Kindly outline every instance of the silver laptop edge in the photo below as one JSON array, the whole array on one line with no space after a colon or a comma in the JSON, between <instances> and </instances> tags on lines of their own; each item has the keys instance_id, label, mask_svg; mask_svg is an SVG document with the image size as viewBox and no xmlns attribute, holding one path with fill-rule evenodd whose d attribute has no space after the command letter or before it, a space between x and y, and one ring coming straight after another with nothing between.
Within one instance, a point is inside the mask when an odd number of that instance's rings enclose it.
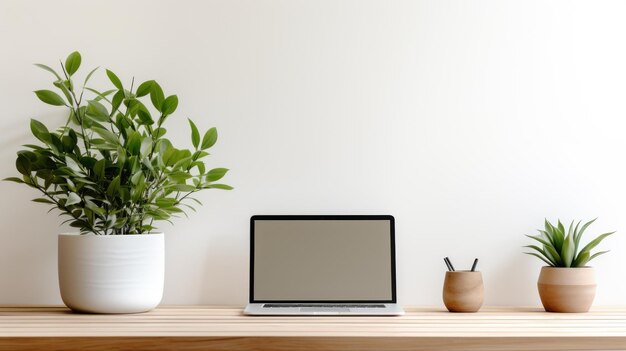
<instances>
[{"instance_id":1,"label":"silver laptop edge","mask_svg":"<svg viewBox=\"0 0 626 351\"><path fill-rule=\"evenodd\" d=\"M396 303L395 250L395 228L394 217L387 215L358 215L352 216L336 215L320 216L316 215L278 216L257 215L250 218L250 279L249 302L244 311L245 315L353 316L391 316L404 314L403 309Z\"/></svg>"}]
</instances>

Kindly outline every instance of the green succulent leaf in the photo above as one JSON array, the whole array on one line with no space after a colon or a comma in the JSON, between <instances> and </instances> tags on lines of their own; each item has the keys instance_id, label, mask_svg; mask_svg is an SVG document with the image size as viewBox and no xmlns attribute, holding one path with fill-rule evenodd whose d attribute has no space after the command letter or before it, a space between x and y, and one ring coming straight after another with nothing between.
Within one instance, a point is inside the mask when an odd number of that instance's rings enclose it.
<instances>
[{"instance_id":1,"label":"green succulent leaf","mask_svg":"<svg viewBox=\"0 0 626 351\"><path fill-rule=\"evenodd\" d=\"M586 261L588 262L601 255L607 253L611 251L609 250L604 251L598 252L590 256L588 260Z\"/></svg>"},{"instance_id":2,"label":"green succulent leaf","mask_svg":"<svg viewBox=\"0 0 626 351\"><path fill-rule=\"evenodd\" d=\"M554 266L554 264L552 263L542 256L541 256L538 254L531 252L523 252L526 254L534 256L540 259L544 262L550 266Z\"/></svg>"},{"instance_id":3,"label":"green succulent leaf","mask_svg":"<svg viewBox=\"0 0 626 351\"><path fill-rule=\"evenodd\" d=\"M552 225L547 219L544 222L544 230L539 230L541 236L526 236L542 244L542 247L532 245L524 246L537 251L532 253L528 253L541 259L545 262L558 267L580 267L585 266L590 260L608 251L599 252L595 254L591 254L591 250L607 237L616 232L611 232L602 234L597 237L580 250L578 249L582 235L585 231L596 219L591 220L580 227L581 220L574 226L574 221L571 222L565 235L565 228L559 219L556 226Z\"/></svg>"},{"instance_id":4,"label":"green succulent leaf","mask_svg":"<svg viewBox=\"0 0 626 351\"><path fill-rule=\"evenodd\" d=\"M583 266L589 261L590 257L590 256L589 252L581 252L576 258L574 262L571 266L572 267L581 267Z\"/></svg>"},{"instance_id":5,"label":"green succulent leaf","mask_svg":"<svg viewBox=\"0 0 626 351\"><path fill-rule=\"evenodd\" d=\"M590 242L584 247L581 250L581 252L587 252L591 250L597 246L603 240L607 237L615 233L616 232L608 232L610 233L605 233L600 235L596 238Z\"/></svg>"},{"instance_id":6,"label":"green succulent leaf","mask_svg":"<svg viewBox=\"0 0 626 351\"><path fill-rule=\"evenodd\" d=\"M537 253L541 255L545 262L552 266L556 265L556 261L555 263L550 256L541 248L535 245L528 245L523 247L534 249L533 250L537 251Z\"/></svg>"},{"instance_id":7,"label":"green succulent leaf","mask_svg":"<svg viewBox=\"0 0 626 351\"><path fill-rule=\"evenodd\" d=\"M578 235L577 240L580 241L580 238L581 240L583 234L588 227L598 219L596 218L588 222L583 225L578 233Z\"/></svg>"},{"instance_id":8,"label":"green succulent leaf","mask_svg":"<svg viewBox=\"0 0 626 351\"><path fill-rule=\"evenodd\" d=\"M561 253L562 262L565 267L571 267L574 258L575 252L575 246L572 235L568 235L565 239L563 245Z\"/></svg>"}]
</instances>

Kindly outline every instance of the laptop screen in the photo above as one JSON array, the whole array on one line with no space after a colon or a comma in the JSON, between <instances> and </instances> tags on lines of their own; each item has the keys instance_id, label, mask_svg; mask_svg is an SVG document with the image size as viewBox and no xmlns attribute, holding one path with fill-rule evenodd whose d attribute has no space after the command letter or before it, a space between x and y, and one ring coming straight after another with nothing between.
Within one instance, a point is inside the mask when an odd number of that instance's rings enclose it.
<instances>
[{"instance_id":1,"label":"laptop screen","mask_svg":"<svg viewBox=\"0 0 626 351\"><path fill-rule=\"evenodd\" d=\"M393 216L254 216L251 221L252 242L251 283L251 302L326 302L330 301L353 302L395 302L395 277L393 225Z\"/></svg>"}]
</instances>

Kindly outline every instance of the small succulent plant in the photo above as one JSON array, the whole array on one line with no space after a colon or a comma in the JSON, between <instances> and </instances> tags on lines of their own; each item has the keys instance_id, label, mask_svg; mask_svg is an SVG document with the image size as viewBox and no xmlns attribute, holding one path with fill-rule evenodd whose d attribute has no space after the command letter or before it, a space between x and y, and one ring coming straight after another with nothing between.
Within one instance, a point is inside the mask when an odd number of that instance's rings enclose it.
<instances>
[{"instance_id":1,"label":"small succulent plant","mask_svg":"<svg viewBox=\"0 0 626 351\"><path fill-rule=\"evenodd\" d=\"M580 227L581 220L574 226L574 220L570 223L567 233L564 226L559 220L556 226L552 225L546 218L544 230L538 230L540 234L535 236L529 235L525 235L540 243L542 246L532 245L527 245L526 247L534 250L536 252L524 252L527 254L536 256L550 266L557 267L584 267L589 261L609 251L601 251L591 255L591 250L594 248L604 239L615 232L601 234L579 250L579 245L584 232L597 218L586 223Z\"/></svg>"}]
</instances>

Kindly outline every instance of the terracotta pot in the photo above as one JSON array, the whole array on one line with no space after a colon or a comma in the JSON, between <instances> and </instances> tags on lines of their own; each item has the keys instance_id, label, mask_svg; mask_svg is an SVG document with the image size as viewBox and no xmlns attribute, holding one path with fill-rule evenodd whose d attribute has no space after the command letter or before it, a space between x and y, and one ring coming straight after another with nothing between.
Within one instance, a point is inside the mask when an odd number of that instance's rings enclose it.
<instances>
[{"instance_id":1,"label":"terracotta pot","mask_svg":"<svg viewBox=\"0 0 626 351\"><path fill-rule=\"evenodd\" d=\"M477 271L447 271L445 277L443 291L443 300L446 307L450 312L475 312L479 310L483 303L484 293L482 274Z\"/></svg>"},{"instance_id":2,"label":"terracotta pot","mask_svg":"<svg viewBox=\"0 0 626 351\"><path fill-rule=\"evenodd\" d=\"M596 288L595 273L592 267L569 268L553 267L543 266L538 281L538 289L541 300L544 307L547 312L566 312L570 313L583 312L587 312L590 308L594 300Z\"/></svg>"}]
</instances>

